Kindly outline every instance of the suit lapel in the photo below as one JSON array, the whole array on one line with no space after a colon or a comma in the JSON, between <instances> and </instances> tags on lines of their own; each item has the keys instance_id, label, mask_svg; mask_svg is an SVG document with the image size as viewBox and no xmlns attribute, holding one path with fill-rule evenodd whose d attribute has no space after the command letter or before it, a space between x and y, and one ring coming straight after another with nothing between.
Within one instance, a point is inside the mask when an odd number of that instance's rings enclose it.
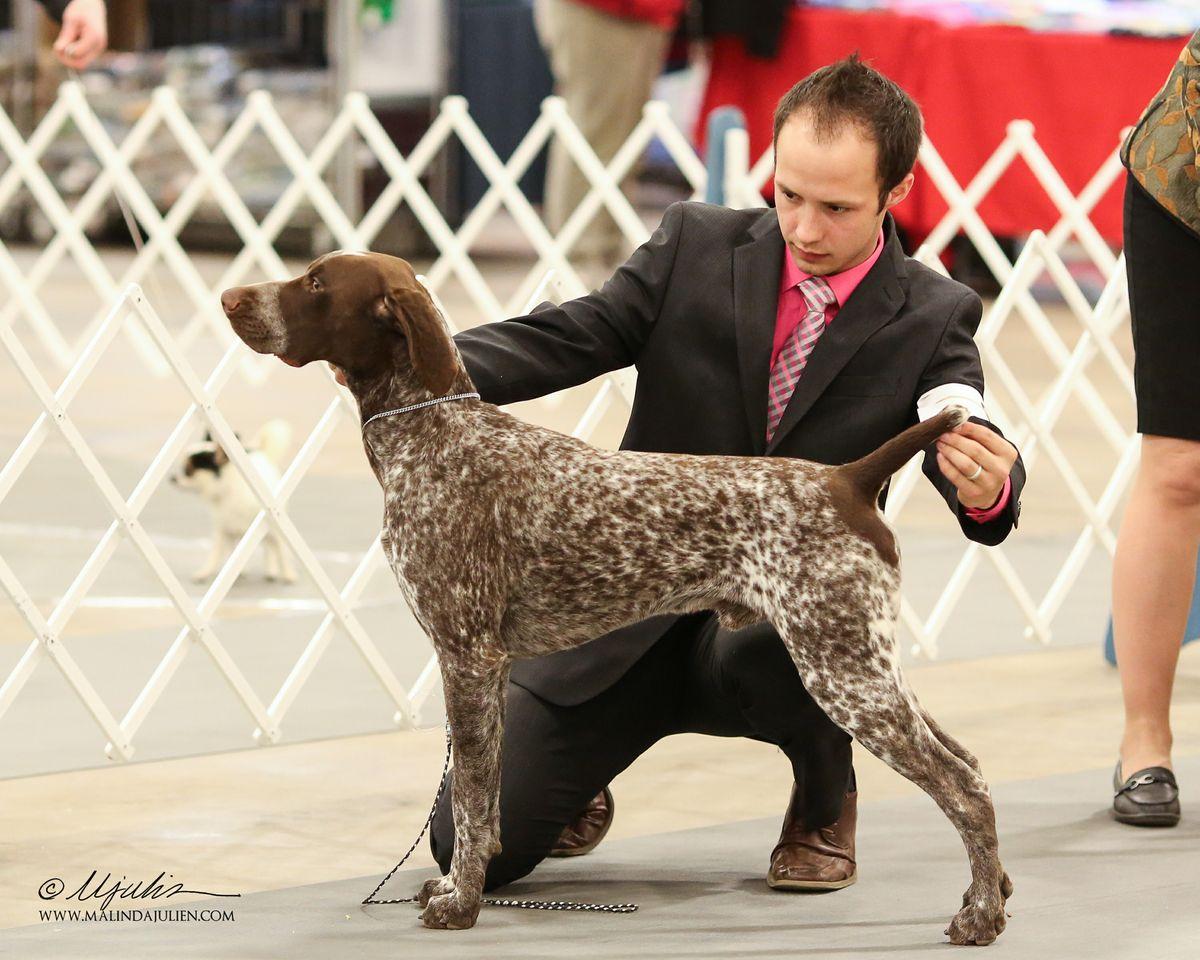
<instances>
[{"instance_id":1,"label":"suit lapel","mask_svg":"<svg viewBox=\"0 0 1200 960\"><path fill-rule=\"evenodd\" d=\"M905 301L900 279L906 275L905 258L889 214L885 219L884 249L875 265L857 287L821 336L811 354L769 445L764 450L770 455L810 409L834 378L871 335L893 319ZM767 372L764 370L760 400L763 411L762 435L765 439L766 393Z\"/></svg>"},{"instance_id":2,"label":"suit lapel","mask_svg":"<svg viewBox=\"0 0 1200 960\"><path fill-rule=\"evenodd\" d=\"M773 210L764 212L763 216L749 231L750 239L735 249L734 256L734 283L733 298L738 358L744 404L755 455L763 454L766 446L767 396L770 358L775 328L784 245L775 214Z\"/></svg>"}]
</instances>

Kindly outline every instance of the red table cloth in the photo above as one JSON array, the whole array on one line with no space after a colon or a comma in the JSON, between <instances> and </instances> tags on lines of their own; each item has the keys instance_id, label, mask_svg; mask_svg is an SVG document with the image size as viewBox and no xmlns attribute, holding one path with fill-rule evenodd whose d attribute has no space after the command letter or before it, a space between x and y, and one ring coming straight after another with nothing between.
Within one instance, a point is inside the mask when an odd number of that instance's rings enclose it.
<instances>
[{"instance_id":1,"label":"red table cloth","mask_svg":"<svg viewBox=\"0 0 1200 960\"><path fill-rule=\"evenodd\" d=\"M855 51L907 90L923 110L927 135L963 189L1005 138L1008 122L1020 118L1033 122L1035 138L1073 194L1078 195L1120 141L1121 130L1135 123L1149 100L1162 85L1187 38L1149 38L1092 34L1040 33L1013 26L947 26L922 18L892 14L797 7L788 16L777 59L768 61L748 56L740 39L721 37L714 40L711 69L698 131L702 139L707 112L721 105L735 105L746 114L753 163L770 146L773 111L782 94L809 72ZM1050 229L1061 216L1024 161L1018 157L978 208L985 223L996 235L1009 236ZM915 190L895 211L896 219L919 241L946 213L947 205L918 164ZM1090 215L1104 239L1121 244L1121 178Z\"/></svg>"}]
</instances>

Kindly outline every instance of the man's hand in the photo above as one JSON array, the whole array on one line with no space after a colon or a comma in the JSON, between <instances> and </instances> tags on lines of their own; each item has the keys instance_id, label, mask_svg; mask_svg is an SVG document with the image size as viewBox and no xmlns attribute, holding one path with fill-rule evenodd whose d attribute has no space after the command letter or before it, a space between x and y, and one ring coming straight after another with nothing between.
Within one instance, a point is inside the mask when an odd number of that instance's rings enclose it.
<instances>
[{"instance_id":1,"label":"man's hand","mask_svg":"<svg viewBox=\"0 0 1200 960\"><path fill-rule=\"evenodd\" d=\"M106 6L103 0L73 0L66 7L63 14L61 31L53 46L54 51L61 63L70 68L83 69L107 48Z\"/></svg>"},{"instance_id":2,"label":"man's hand","mask_svg":"<svg viewBox=\"0 0 1200 960\"><path fill-rule=\"evenodd\" d=\"M937 442L937 463L943 475L954 484L960 503L969 508L988 509L996 504L1017 457L1017 450L1012 444L992 430L982 425L967 421L951 432L941 435Z\"/></svg>"}]
</instances>

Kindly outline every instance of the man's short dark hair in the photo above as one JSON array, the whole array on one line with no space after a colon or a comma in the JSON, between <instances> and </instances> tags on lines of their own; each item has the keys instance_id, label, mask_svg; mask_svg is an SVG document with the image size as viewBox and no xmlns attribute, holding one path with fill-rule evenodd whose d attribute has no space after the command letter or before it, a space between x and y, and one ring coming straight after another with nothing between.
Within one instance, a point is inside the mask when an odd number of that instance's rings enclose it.
<instances>
[{"instance_id":1,"label":"man's short dark hair","mask_svg":"<svg viewBox=\"0 0 1200 960\"><path fill-rule=\"evenodd\" d=\"M774 118L773 146L777 146L778 137L784 124L797 113L806 113L818 139L832 139L848 122L855 125L877 145L877 176L880 186L880 209L884 206L888 194L914 168L922 136L922 118L918 106L897 84L861 60L857 52L844 59L817 70L793 86L778 103Z\"/></svg>"}]
</instances>

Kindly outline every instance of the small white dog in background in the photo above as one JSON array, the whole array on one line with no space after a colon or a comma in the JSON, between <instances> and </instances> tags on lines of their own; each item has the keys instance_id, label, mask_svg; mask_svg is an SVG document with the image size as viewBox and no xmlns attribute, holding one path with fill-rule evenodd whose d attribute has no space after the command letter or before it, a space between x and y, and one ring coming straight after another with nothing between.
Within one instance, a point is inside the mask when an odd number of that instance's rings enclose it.
<instances>
[{"instance_id":1,"label":"small white dog in background","mask_svg":"<svg viewBox=\"0 0 1200 960\"><path fill-rule=\"evenodd\" d=\"M253 521L261 506L241 472L231 464L224 449L206 433L205 439L187 450L180 468L169 480L179 488L197 492L210 507L214 529L212 546L207 560L191 577L196 582L206 581L214 575ZM246 450L251 462L272 490L279 483L284 456L291 442L292 428L283 419L274 419L264 424ZM264 539L266 580L295 583L296 575L284 545L273 528L269 527Z\"/></svg>"}]
</instances>

